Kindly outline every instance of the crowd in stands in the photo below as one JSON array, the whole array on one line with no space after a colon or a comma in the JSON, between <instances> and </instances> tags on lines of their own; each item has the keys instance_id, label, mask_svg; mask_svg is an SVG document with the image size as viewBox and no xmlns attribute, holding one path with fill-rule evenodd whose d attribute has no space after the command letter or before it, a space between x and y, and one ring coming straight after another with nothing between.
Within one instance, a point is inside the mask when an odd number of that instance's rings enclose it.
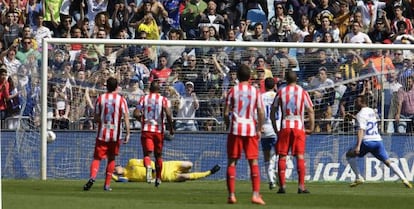
<instances>
[{"instance_id":1,"label":"crowd in stands","mask_svg":"<svg viewBox=\"0 0 414 209\"><path fill-rule=\"evenodd\" d=\"M89 119L93 112L94 100L101 90L105 90L105 80L109 75L120 79L122 89L132 109L139 97L147 92L148 83L157 80L163 84L163 93L171 99L176 120L177 130L190 131L204 130L209 131L220 130L219 124L222 119L222 109L227 90L237 82L236 74L237 66L243 62L252 68L252 82L264 91L263 79L273 77L282 86L286 70L297 70L301 85L310 90L319 121L316 131L334 132L337 126L345 127L346 121L352 122L353 102L357 94L369 94L372 107L377 108L379 113L385 112L385 118L395 119L395 124L392 120L386 128L390 133L399 132L401 119L412 119L414 115L413 63L414 55L410 50L347 50L310 48L302 49L272 48L205 47L124 45L94 44L75 44L49 45L48 92L48 116L54 119L49 128L69 129L73 121L78 121L75 129L93 129L93 123ZM0 56L1 68L6 69L10 86L10 98L5 101L8 110L3 118L23 115L33 119L33 124L39 124L40 102L40 68L42 44L42 39L47 37L68 38L123 39L235 41L288 42L411 44L414 40L413 21L414 1L400 0L225 0L218 1L188 0L0 0ZM345 119L339 124L328 120L335 118ZM5 106L0 104L0 110L6 112ZM401 125L410 128L411 122ZM381 99L384 88L386 99ZM363 77L375 73L380 75ZM384 106L386 111L379 111Z\"/></svg>"}]
</instances>

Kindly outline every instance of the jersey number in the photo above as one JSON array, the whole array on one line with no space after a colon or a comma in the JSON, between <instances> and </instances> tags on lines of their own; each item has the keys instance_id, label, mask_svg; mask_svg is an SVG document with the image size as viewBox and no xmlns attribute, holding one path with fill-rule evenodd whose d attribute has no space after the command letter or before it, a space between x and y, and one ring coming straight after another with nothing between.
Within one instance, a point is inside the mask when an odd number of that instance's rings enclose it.
<instances>
[{"instance_id":1,"label":"jersey number","mask_svg":"<svg viewBox=\"0 0 414 209\"><path fill-rule=\"evenodd\" d=\"M376 122L368 122L367 125L366 135L378 135L378 123Z\"/></svg>"}]
</instances>

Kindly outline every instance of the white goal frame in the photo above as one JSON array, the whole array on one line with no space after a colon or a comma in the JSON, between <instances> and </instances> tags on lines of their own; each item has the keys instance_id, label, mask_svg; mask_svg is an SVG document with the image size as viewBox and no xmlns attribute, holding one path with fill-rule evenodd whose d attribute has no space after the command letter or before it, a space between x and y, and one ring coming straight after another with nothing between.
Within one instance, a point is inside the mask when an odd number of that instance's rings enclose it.
<instances>
[{"instance_id":1,"label":"white goal frame","mask_svg":"<svg viewBox=\"0 0 414 209\"><path fill-rule=\"evenodd\" d=\"M42 45L42 55L41 78L41 125L40 129L41 143L41 164L40 166L41 180L47 180L47 108L47 80L48 58L48 54L49 44L71 44L75 43L80 44L103 44L144 45L167 46L181 46L204 47L221 47L225 46L238 47L275 48L317 48L356 49L380 49L395 50L399 49L406 50L414 50L414 45L402 44L348 44L312 43L286 42L254 42L232 41L204 41L182 40L178 41L166 40L153 40L131 39L81 39L59 38L44 38Z\"/></svg>"}]
</instances>

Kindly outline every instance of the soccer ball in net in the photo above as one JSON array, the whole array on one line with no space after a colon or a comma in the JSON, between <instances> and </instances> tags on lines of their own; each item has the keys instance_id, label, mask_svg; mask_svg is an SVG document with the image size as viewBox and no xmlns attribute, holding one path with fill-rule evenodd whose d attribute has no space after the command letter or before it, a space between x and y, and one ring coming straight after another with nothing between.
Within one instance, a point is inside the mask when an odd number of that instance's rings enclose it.
<instances>
[{"instance_id":1,"label":"soccer ball in net","mask_svg":"<svg viewBox=\"0 0 414 209\"><path fill-rule=\"evenodd\" d=\"M47 134L47 142L50 143L54 142L56 138L56 134L52 131L48 131Z\"/></svg>"}]
</instances>

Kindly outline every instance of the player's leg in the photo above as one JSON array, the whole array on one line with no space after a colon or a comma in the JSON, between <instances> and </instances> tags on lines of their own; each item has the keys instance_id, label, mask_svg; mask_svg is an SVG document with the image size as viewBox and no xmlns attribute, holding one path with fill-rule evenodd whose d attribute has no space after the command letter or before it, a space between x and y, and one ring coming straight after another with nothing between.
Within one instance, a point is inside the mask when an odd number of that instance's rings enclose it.
<instances>
[{"instance_id":1,"label":"player's leg","mask_svg":"<svg viewBox=\"0 0 414 209\"><path fill-rule=\"evenodd\" d=\"M161 134L155 134L154 139L154 149L155 163L156 177L155 186L158 187L161 183L161 177L163 166L162 152L163 146L163 140L164 136Z\"/></svg>"},{"instance_id":2,"label":"player's leg","mask_svg":"<svg viewBox=\"0 0 414 209\"><path fill-rule=\"evenodd\" d=\"M143 150L144 158L143 160L144 166L146 169L146 177L147 183L151 183L152 181L152 173L151 160L151 156L154 150L154 144L153 139L151 133L147 132L142 132L141 137L141 143Z\"/></svg>"},{"instance_id":3,"label":"player's leg","mask_svg":"<svg viewBox=\"0 0 414 209\"><path fill-rule=\"evenodd\" d=\"M259 145L258 140L256 136L252 136L254 137L246 137L243 141L243 148L245 152L245 155L248 160L249 165L250 169L250 175L252 183L252 192L253 192L251 201L253 204L257 204L264 205L265 203L262 199L261 195L260 194L260 177L261 179L258 162Z\"/></svg>"},{"instance_id":4,"label":"player's leg","mask_svg":"<svg viewBox=\"0 0 414 209\"><path fill-rule=\"evenodd\" d=\"M279 157L278 160L278 173L279 189L277 193L278 193L282 194L287 192L285 190L286 186L286 182L285 178L287 155L289 150L290 140L290 135L291 129L281 129L278 136L278 141L276 142L275 149L276 150Z\"/></svg>"},{"instance_id":5,"label":"player's leg","mask_svg":"<svg viewBox=\"0 0 414 209\"><path fill-rule=\"evenodd\" d=\"M236 168L237 160L240 158L242 150L242 146L241 141L243 139L237 139L238 136L237 136L230 134L228 135L227 144L227 155L228 159L226 175L226 184L228 192L228 198L227 202L230 204L235 204L237 201L235 195L236 172Z\"/></svg>"},{"instance_id":6,"label":"player's leg","mask_svg":"<svg viewBox=\"0 0 414 209\"><path fill-rule=\"evenodd\" d=\"M104 190L106 191L110 191L112 190L110 186L111 181L113 172L115 168L115 157L119 154L119 150L121 142L119 139L117 142L109 142L108 145L107 157L106 176L104 186Z\"/></svg>"},{"instance_id":7,"label":"player's leg","mask_svg":"<svg viewBox=\"0 0 414 209\"><path fill-rule=\"evenodd\" d=\"M98 140L96 140L95 144L95 148L94 152L93 159L90 166L90 177L88 181L83 187L84 190L87 191L92 187L95 181L97 174L99 170L100 162L103 157L106 153L107 147L102 141Z\"/></svg>"},{"instance_id":8,"label":"player's leg","mask_svg":"<svg viewBox=\"0 0 414 209\"><path fill-rule=\"evenodd\" d=\"M349 185L352 187L354 187L359 185L363 183L364 183L364 179L360 173L359 168L357 163L357 159L358 155L353 151L355 150L350 149L346 154L346 158L351 168L351 169L354 173L356 177L354 182Z\"/></svg>"},{"instance_id":9,"label":"player's leg","mask_svg":"<svg viewBox=\"0 0 414 209\"><path fill-rule=\"evenodd\" d=\"M193 166L193 163L190 161L181 161L179 168L179 170L183 173L188 173Z\"/></svg>"},{"instance_id":10,"label":"player's leg","mask_svg":"<svg viewBox=\"0 0 414 209\"><path fill-rule=\"evenodd\" d=\"M376 150L372 153L375 157L381 161L388 167L396 173L402 181L404 185L408 188L412 188L412 186L396 163L391 161L389 158L388 154L382 142L378 142L378 146Z\"/></svg>"},{"instance_id":11,"label":"player's leg","mask_svg":"<svg viewBox=\"0 0 414 209\"><path fill-rule=\"evenodd\" d=\"M263 156L264 161L265 169L267 176L269 185L269 189L272 189L276 187L275 180L275 161L271 161L271 157L272 155L271 151L273 148L275 144L275 138L262 138L261 141Z\"/></svg>"},{"instance_id":12,"label":"player's leg","mask_svg":"<svg viewBox=\"0 0 414 209\"><path fill-rule=\"evenodd\" d=\"M306 143L306 136L304 132L305 131L294 129L291 133L291 138L294 138L293 143L292 149L292 153L296 156L297 163L298 183L298 193L300 194L304 194L309 193L305 186L305 181L306 169L304 156Z\"/></svg>"}]
</instances>

